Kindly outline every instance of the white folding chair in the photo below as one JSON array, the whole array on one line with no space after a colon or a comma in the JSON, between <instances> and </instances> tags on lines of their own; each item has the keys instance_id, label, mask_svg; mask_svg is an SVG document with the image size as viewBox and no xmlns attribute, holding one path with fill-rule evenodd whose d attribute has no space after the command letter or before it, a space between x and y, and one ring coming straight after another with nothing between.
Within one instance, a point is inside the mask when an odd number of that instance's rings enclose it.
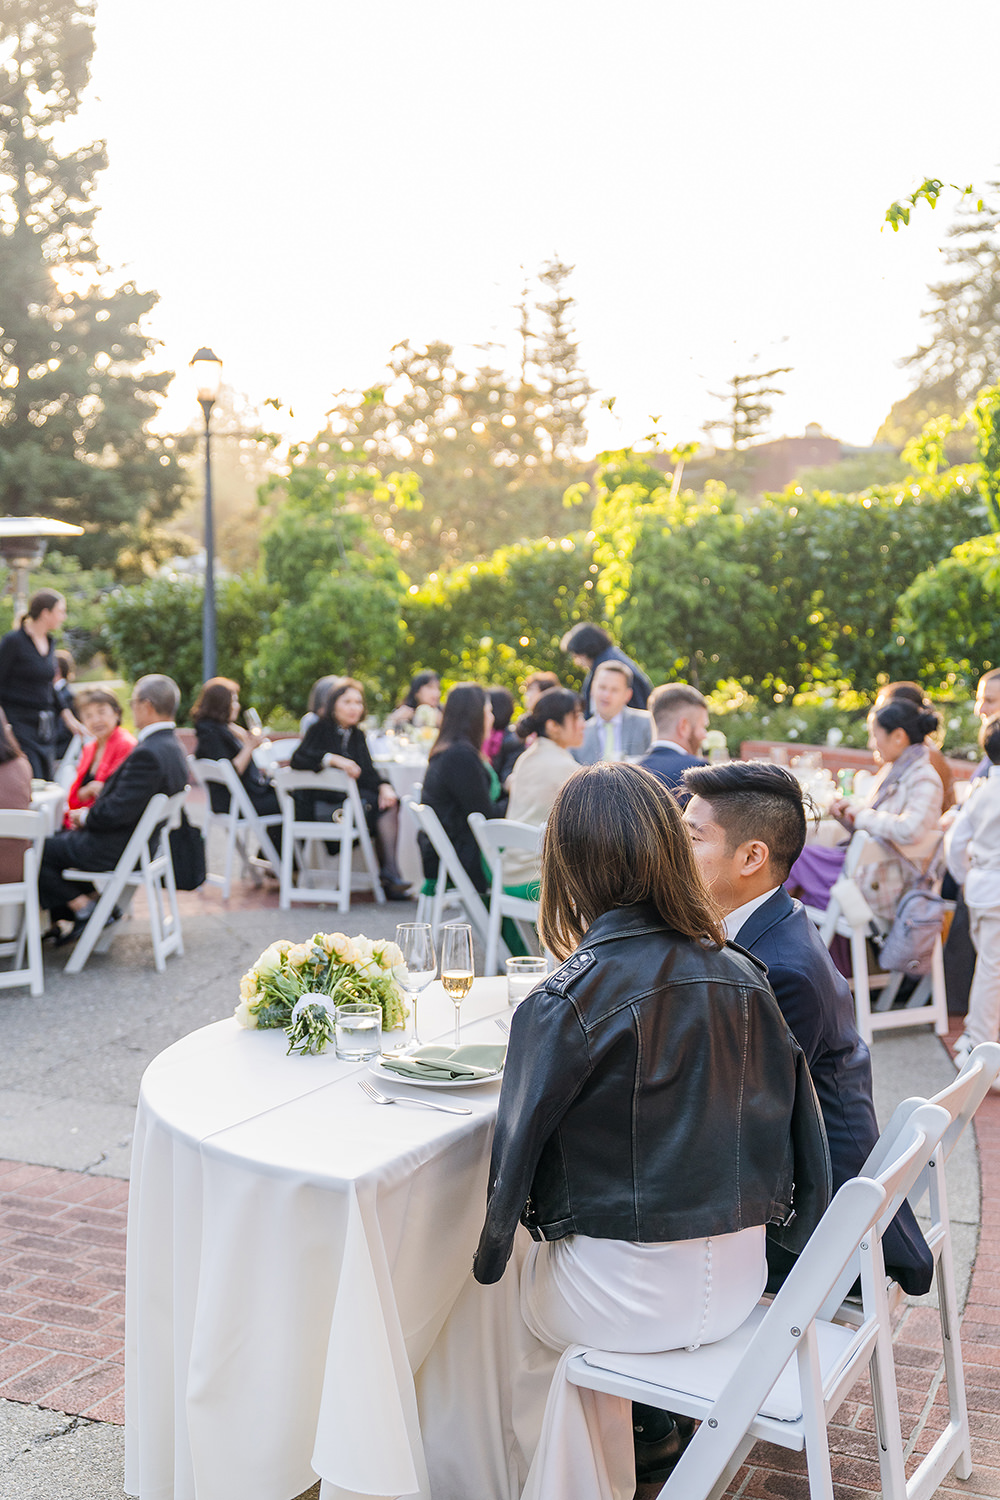
<instances>
[{"instance_id":1,"label":"white folding chair","mask_svg":"<svg viewBox=\"0 0 1000 1500\"><path fill-rule=\"evenodd\" d=\"M449 896L461 903L470 923L485 947L489 938L487 908L461 863L453 845L435 812L429 805L418 803L409 797L404 797L403 804L421 831L425 833L438 857L439 867L431 908L431 923L436 940L440 930L444 906ZM498 961L505 961L510 955L509 949L501 937L498 944Z\"/></svg>"},{"instance_id":2,"label":"white folding chair","mask_svg":"<svg viewBox=\"0 0 1000 1500\"><path fill-rule=\"evenodd\" d=\"M279 907L286 910L294 903L307 904L335 903L341 912L348 911L353 886L371 889L378 905L386 901L356 781L341 771L327 769L316 772L279 769L274 772L274 782L283 817ZM297 815L294 795L296 791L343 793L344 800L336 820L300 819ZM336 885L322 884L330 879L331 869L325 858L328 843L339 844ZM355 838L361 846L365 870L355 874L352 870L353 847ZM310 852L317 847L322 851L323 866L310 866Z\"/></svg>"},{"instance_id":3,"label":"white folding chair","mask_svg":"<svg viewBox=\"0 0 1000 1500\"><path fill-rule=\"evenodd\" d=\"M484 970L486 975L504 972L498 961L498 952L502 921L505 916L514 920L529 952L536 940L533 925L538 919L539 901L511 895L504 891L504 854L507 849L534 854L539 852L543 828L505 819L486 819L481 813L472 812L468 820L491 874L491 888Z\"/></svg>"},{"instance_id":4,"label":"white folding chair","mask_svg":"<svg viewBox=\"0 0 1000 1500\"><path fill-rule=\"evenodd\" d=\"M865 865L885 859L885 850L861 829L852 836L840 881L851 882L848 886L835 885L826 909L806 908L828 948L836 935L849 939L851 971L848 981L854 994L857 1030L869 1046L875 1031L932 1024L937 1035L946 1035L949 1025L943 962L943 946L940 933L934 945L931 973L922 977L905 1004L893 1010L893 1003L904 975L896 973L869 974L867 941L874 928L886 932L889 924L873 916L854 881ZM918 861L930 870L939 853L943 835L935 831Z\"/></svg>"},{"instance_id":5,"label":"white folding chair","mask_svg":"<svg viewBox=\"0 0 1000 1500\"><path fill-rule=\"evenodd\" d=\"M699 1419L701 1425L659 1495L684 1500L719 1500L757 1440L765 1440L807 1455L810 1500L833 1500L827 1425L857 1380L871 1367L882 1490L886 1500L906 1500L906 1486L881 1243L881 1231L925 1167L949 1122L946 1110L924 1103L906 1121L894 1145L894 1158L877 1179L855 1178L842 1186L774 1300L761 1302L741 1328L725 1339L696 1349L634 1356L590 1349L568 1361L566 1372L571 1383ZM864 1320L858 1328L834 1323L820 1311L844 1269L860 1253Z\"/></svg>"},{"instance_id":6,"label":"white folding chair","mask_svg":"<svg viewBox=\"0 0 1000 1500\"><path fill-rule=\"evenodd\" d=\"M95 907L66 965L65 973L80 973L93 950L105 952L119 929L107 925L116 906L125 914L140 887L145 893L148 907L155 966L158 972L164 972L166 959L172 952L183 954L184 950L169 839L170 830L179 825L187 792L187 787L172 796L159 793L150 800L115 868L111 870L90 871L74 868L62 871L65 879L95 885L99 894Z\"/></svg>"},{"instance_id":7,"label":"white folding chair","mask_svg":"<svg viewBox=\"0 0 1000 1500\"><path fill-rule=\"evenodd\" d=\"M74 780L85 741L80 735L74 734L65 753L59 762L52 780L66 791L70 789Z\"/></svg>"},{"instance_id":8,"label":"white folding chair","mask_svg":"<svg viewBox=\"0 0 1000 1500\"><path fill-rule=\"evenodd\" d=\"M41 811L21 810L0 810L0 838L28 839L32 843L24 850L21 880L0 884L0 907L23 907L23 912L16 937L0 942L0 956L14 958L14 967L0 972L0 989L29 983L32 996L40 996L44 991L44 978L42 958L37 878L42 846L48 831L46 815Z\"/></svg>"},{"instance_id":9,"label":"white folding chair","mask_svg":"<svg viewBox=\"0 0 1000 1500\"><path fill-rule=\"evenodd\" d=\"M958 1077L931 1099L910 1098L900 1103L864 1166L862 1175L874 1176L883 1165L889 1144L921 1106L927 1102L948 1112L948 1124L940 1143L907 1196L915 1212L926 1195L930 1224L925 1237L934 1259L944 1369L949 1408L949 1422L906 1483L907 1500L929 1500L953 1467L959 1479L969 1479L972 1467L971 1446L960 1335L960 1326L945 1168L952 1152L1000 1072L1000 1044L988 1043L974 1048ZM832 1315L838 1321L857 1324L861 1314L855 1302L842 1303ZM888 1283L890 1312L902 1298L902 1292L895 1282ZM844 1276L827 1301L827 1309L850 1284Z\"/></svg>"},{"instance_id":10,"label":"white folding chair","mask_svg":"<svg viewBox=\"0 0 1000 1500\"><path fill-rule=\"evenodd\" d=\"M214 761L189 757L188 762L193 778L207 789L207 801L203 830L207 846L212 829L217 826L223 831L225 840L225 855L222 875L207 873L207 882L220 885L224 899L230 897L234 858L238 851L241 861L243 877L252 876L256 885L261 884L262 870L272 868L275 874L280 874L280 858L271 839L270 830L282 823L282 813L260 814L254 808L231 760ZM223 786L229 794L229 806L227 812L216 812L211 808L211 785ZM263 859L256 853L257 848L261 851Z\"/></svg>"}]
</instances>

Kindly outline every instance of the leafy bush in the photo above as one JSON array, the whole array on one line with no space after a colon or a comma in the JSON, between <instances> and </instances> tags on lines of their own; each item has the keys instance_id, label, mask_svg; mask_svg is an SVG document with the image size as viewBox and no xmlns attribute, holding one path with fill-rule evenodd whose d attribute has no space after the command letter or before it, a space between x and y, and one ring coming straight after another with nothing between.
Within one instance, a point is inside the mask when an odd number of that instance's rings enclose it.
<instances>
[{"instance_id":1,"label":"leafy bush","mask_svg":"<svg viewBox=\"0 0 1000 1500\"><path fill-rule=\"evenodd\" d=\"M180 716L185 718L202 682L202 621L204 592L201 584L186 578L162 576L136 587L116 590L107 597L104 627L114 665L131 681L148 673L165 673L176 681L181 691ZM248 662L269 623L278 593L257 576L249 575L219 581L216 586L218 672L248 686Z\"/></svg>"},{"instance_id":2,"label":"leafy bush","mask_svg":"<svg viewBox=\"0 0 1000 1500\"><path fill-rule=\"evenodd\" d=\"M947 683L959 680L971 687L982 673L1000 664L1000 538L993 534L977 537L954 548L951 554L919 575L899 600L896 624L898 653L908 659L921 677L940 679Z\"/></svg>"}]
</instances>

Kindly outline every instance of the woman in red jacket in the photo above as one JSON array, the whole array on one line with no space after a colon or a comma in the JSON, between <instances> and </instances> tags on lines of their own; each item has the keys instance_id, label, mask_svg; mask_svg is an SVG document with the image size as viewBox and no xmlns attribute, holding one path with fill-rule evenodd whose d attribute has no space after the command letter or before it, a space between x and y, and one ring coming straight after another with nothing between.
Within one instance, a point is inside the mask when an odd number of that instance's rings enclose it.
<instances>
[{"instance_id":1,"label":"woman in red jacket","mask_svg":"<svg viewBox=\"0 0 1000 1500\"><path fill-rule=\"evenodd\" d=\"M66 828L78 826L79 811L95 801L104 784L128 756L136 743L134 736L121 727L122 709L114 694L104 689L94 689L85 695L81 693L77 700L79 715L87 731L96 737L82 751L74 780L67 796L67 811L64 822Z\"/></svg>"}]
</instances>

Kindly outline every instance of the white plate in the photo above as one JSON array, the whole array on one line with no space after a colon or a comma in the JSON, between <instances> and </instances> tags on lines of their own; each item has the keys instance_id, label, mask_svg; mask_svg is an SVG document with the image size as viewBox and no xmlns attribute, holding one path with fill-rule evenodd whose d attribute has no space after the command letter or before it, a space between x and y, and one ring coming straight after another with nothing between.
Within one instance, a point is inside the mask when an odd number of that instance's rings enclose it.
<instances>
[{"instance_id":1,"label":"white plate","mask_svg":"<svg viewBox=\"0 0 1000 1500\"><path fill-rule=\"evenodd\" d=\"M383 1066L381 1058L369 1063L369 1071L376 1077L383 1081L391 1081L401 1084L433 1089L455 1089L482 1086L501 1081L503 1076L503 1069L488 1077L459 1080L421 1079L400 1074Z\"/></svg>"}]
</instances>

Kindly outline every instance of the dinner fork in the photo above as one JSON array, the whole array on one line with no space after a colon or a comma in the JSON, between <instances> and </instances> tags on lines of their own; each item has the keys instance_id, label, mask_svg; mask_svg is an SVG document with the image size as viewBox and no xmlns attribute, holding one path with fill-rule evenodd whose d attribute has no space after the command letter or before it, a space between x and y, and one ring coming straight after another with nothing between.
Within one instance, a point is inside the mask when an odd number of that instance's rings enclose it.
<instances>
[{"instance_id":1,"label":"dinner fork","mask_svg":"<svg viewBox=\"0 0 1000 1500\"><path fill-rule=\"evenodd\" d=\"M509 1035L510 1031L510 1027L508 1022L498 1017L494 1017L494 1023L505 1035Z\"/></svg>"},{"instance_id":2,"label":"dinner fork","mask_svg":"<svg viewBox=\"0 0 1000 1500\"><path fill-rule=\"evenodd\" d=\"M409 1104L421 1106L453 1114L467 1115L472 1113L471 1107L447 1105L440 1103L408 1096L402 1097L392 1097L382 1094L366 1079L359 1079L359 1086L375 1103L382 1105Z\"/></svg>"}]
</instances>

